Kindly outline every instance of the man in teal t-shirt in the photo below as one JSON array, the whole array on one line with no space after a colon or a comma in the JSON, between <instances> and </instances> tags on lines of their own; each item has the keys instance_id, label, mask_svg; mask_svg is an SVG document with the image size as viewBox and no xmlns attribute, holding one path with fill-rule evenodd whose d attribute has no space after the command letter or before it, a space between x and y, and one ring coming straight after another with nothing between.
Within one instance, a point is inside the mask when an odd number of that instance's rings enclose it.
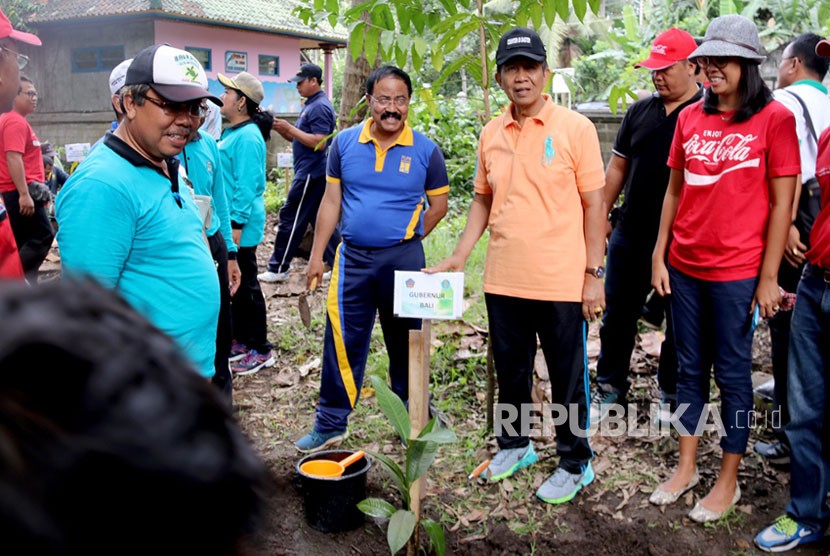
<instances>
[{"instance_id":1,"label":"man in teal t-shirt","mask_svg":"<svg viewBox=\"0 0 830 556\"><path fill-rule=\"evenodd\" d=\"M206 377L213 377L215 345L220 296L216 271L205 237L198 209L190 195L180 193L177 155L181 152L194 128L198 126L202 99L222 103L207 90L207 78L198 61L187 52L164 45L156 45L141 51L129 67L121 99L125 119L79 167L59 193L56 204L56 217L59 223L58 239L65 275L91 277L106 287L115 289L135 308L175 340L199 373Z\"/></svg>"}]
</instances>

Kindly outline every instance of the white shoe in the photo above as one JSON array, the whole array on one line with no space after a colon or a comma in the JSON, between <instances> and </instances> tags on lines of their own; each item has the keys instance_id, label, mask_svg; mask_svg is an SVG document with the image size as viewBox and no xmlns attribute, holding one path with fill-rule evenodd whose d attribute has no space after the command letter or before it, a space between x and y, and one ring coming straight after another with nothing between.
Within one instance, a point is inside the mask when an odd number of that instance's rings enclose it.
<instances>
[{"instance_id":1,"label":"white shoe","mask_svg":"<svg viewBox=\"0 0 830 556\"><path fill-rule=\"evenodd\" d=\"M323 280L330 280L332 273L332 271L330 270L325 272L324 272L322 276Z\"/></svg>"},{"instance_id":2,"label":"white shoe","mask_svg":"<svg viewBox=\"0 0 830 556\"><path fill-rule=\"evenodd\" d=\"M699 482L699 475L697 470L695 470L694 475L686 486L679 490L674 492L668 492L659 487L656 488L649 498L649 502L654 505L661 506L672 504L678 500L681 496L695 487Z\"/></svg>"},{"instance_id":3,"label":"white shoe","mask_svg":"<svg viewBox=\"0 0 830 556\"><path fill-rule=\"evenodd\" d=\"M271 271L267 271L258 275L259 281L267 283L275 283L282 282L286 281L289 277L289 272L276 273Z\"/></svg>"},{"instance_id":4,"label":"white shoe","mask_svg":"<svg viewBox=\"0 0 830 556\"><path fill-rule=\"evenodd\" d=\"M718 520L726 513L735 506L735 504L741 499L741 492L740 488L736 483L736 486L732 501L727 508L720 512L706 509L699 501L687 516L692 520L699 523L706 523Z\"/></svg>"}]
</instances>

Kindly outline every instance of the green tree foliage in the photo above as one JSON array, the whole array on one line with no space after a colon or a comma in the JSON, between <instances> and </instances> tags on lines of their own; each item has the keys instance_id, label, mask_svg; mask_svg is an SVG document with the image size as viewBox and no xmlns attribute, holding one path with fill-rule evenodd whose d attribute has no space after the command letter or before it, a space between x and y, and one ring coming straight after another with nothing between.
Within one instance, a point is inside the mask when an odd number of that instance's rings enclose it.
<instances>
[{"instance_id":1,"label":"green tree foliage","mask_svg":"<svg viewBox=\"0 0 830 556\"><path fill-rule=\"evenodd\" d=\"M344 11L337 0L314 0L311 5L298 8L297 13L306 23L312 25L323 20L333 24L340 22L350 30L349 51L354 60L363 52L370 61L378 54L385 60L419 73L427 66L439 73L432 85L437 90L446 79L463 70L481 85L484 96L484 117L489 119L490 113L488 98L491 77L494 67L494 54L499 38L505 31L514 26L551 27L558 19L567 22L572 12L581 20L589 8L596 14L602 0L517 0L507 3L497 0L485 4L480 0L368 0ZM470 48L461 41L469 37L477 37L475 48ZM369 22L360 18L363 13L369 13Z\"/></svg>"},{"instance_id":2,"label":"green tree foliage","mask_svg":"<svg viewBox=\"0 0 830 556\"><path fill-rule=\"evenodd\" d=\"M13 27L17 29L31 32L33 30L26 25L28 21L43 5L31 0L0 0L0 8L2 8L3 12L9 19Z\"/></svg>"}]
</instances>

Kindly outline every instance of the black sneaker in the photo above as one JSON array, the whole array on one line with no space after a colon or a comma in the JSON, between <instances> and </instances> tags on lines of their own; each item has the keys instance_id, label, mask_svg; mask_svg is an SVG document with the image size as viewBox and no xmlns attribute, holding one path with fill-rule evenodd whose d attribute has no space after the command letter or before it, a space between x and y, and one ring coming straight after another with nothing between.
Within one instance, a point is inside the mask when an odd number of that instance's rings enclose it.
<instances>
[{"instance_id":1,"label":"black sneaker","mask_svg":"<svg viewBox=\"0 0 830 556\"><path fill-rule=\"evenodd\" d=\"M609 390L605 390L602 386L598 386L591 398L590 403L590 419L589 423L600 423L606 418L612 409L621 407L624 415L626 408L626 396L611 386Z\"/></svg>"},{"instance_id":2,"label":"black sneaker","mask_svg":"<svg viewBox=\"0 0 830 556\"><path fill-rule=\"evenodd\" d=\"M765 459L771 464L776 465L788 465L790 462L790 449L788 445L780 441L777 440L770 443L761 441L756 442L753 449L758 454Z\"/></svg>"}]
</instances>

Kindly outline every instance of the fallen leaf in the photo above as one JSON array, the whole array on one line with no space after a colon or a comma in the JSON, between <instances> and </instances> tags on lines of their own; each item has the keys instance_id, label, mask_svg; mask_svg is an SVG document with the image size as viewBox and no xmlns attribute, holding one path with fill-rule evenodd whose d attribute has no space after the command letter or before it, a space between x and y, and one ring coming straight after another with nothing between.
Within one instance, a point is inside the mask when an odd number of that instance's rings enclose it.
<instances>
[{"instance_id":1,"label":"fallen leaf","mask_svg":"<svg viewBox=\"0 0 830 556\"><path fill-rule=\"evenodd\" d=\"M318 356L308 361L299 368L299 373L301 377L307 376L310 372L312 370L319 368L321 364L321 360Z\"/></svg>"},{"instance_id":2,"label":"fallen leaf","mask_svg":"<svg viewBox=\"0 0 830 556\"><path fill-rule=\"evenodd\" d=\"M641 334L640 335L640 348L648 355L655 358L660 358L661 345L665 338L663 333L659 331L653 331Z\"/></svg>"},{"instance_id":3,"label":"fallen leaf","mask_svg":"<svg viewBox=\"0 0 830 556\"><path fill-rule=\"evenodd\" d=\"M549 374L546 362L544 356L544 354L540 349L536 354L534 361L534 368L537 375L542 381L549 381Z\"/></svg>"},{"instance_id":4,"label":"fallen leaf","mask_svg":"<svg viewBox=\"0 0 830 556\"><path fill-rule=\"evenodd\" d=\"M603 472L607 469L611 467L611 463L609 459L601 456L599 456L592 465L594 470L595 474L599 474Z\"/></svg>"},{"instance_id":5,"label":"fallen leaf","mask_svg":"<svg viewBox=\"0 0 830 556\"><path fill-rule=\"evenodd\" d=\"M628 504L630 497L630 493L626 490L622 490L622 492L623 500L613 509L617 512L623 508Z\"/></svg>"},{"instance_id":6,"label":"fallen leaf","mask_svg":"<svg viewBox=\"0 0 830 556\"><path fill-rule=\"evenodd\" d=\"M475 509L470 512L461 518L470 523L474 523L482 521L487 517L486 513L479 509Z\"/></svg>"},{"instance_id":7,"label":"fallen leaf","mask_svg":"<svg viewBox=\"0 0 830 556\"><path fill-rule=\"evenodd\" d=\"M461 361L478 358L486 357L486 353L482 352L474 352L469 349L460 349L454 353L454 360Z\"/></svg>"},{"instance_id":8,"label":"fallen leaf","mask_svg":"<svg viewBox=\"0 0 830 556\"><path fill-rule=\"evenodd\" d=\"M596 512L601 513L608 515L612 515L612 512L608 506L604 504L597 504L597 505L593 507Z\"/></svg>"},{"instance_id":9,"label":"fallen leaf","mask_svg":"<svg viewBox=\"0 0 830 556\"><path fill-rule=\"evenodd\" d=\"M512 493L514 489L514 487L512 483L509 479L504 479L500 484L503 491L508 493Z\"/></svg>"},{"instance_id":10,"label":"fallen leaf","mask_svg":"<svg viewBox=\"0 0 830 556\"><path fill-rule=\"evenodd\" d=\"M275 379L275 383L279 386L286 387L295 385L299 382L300 376L298 372L286 368L286 369L281 370Z\"/></svg>"},{"instance_id":11,"label":"fallen leaf","mask_svg":"<svg viewBox=\"0 0 830 556\"><path fill-rule=\"evenodd\" d=\"M601 345L599 339L591 339L589 338L587 342L586 354L589 359L596 359L600 353Z\"/></svg>"}]
</instances>

